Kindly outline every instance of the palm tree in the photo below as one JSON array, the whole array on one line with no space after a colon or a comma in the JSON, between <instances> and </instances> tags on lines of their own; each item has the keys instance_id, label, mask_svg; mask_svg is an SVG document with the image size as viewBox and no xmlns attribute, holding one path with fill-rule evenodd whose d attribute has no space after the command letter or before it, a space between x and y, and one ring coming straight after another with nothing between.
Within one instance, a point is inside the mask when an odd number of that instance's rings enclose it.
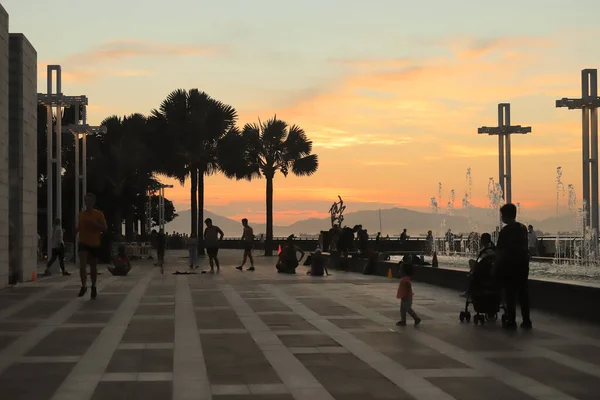
<instances>
[{"instance_id":1,"label":"palm tree","mask_svg":"<svg viewBox=\"0 0 600 400\"><path fill-rule=\"evenodd\" d=\"M250 180L263 177L266 179L266 230L265 255L270 257L273 253L273 180L275 175L278 170L286 177L290 171L297 176L310 176L318 170L318 158L316 154L312 154L312 143L307 137L303 129L295 125L288 127L287 123L274 117L264 122L246 124L241 133L236 129L231 129L228 133L220 142L220 156L221 168L226 176Z\"/></svg>"},{"instance_id":2,"label":"palm tree","mask_svg":"<svg viewBox=\"0 0 600 400\"><path fill-rule=\"evenodd\" d=\"M89 166L88 173L97 190L109 189L115 201L114 217L112 222L114 233L120 236L123 220L123 211L131 217L133 210L133 199L140 193L144 193L146 187L153 183L153 173L150 161L151 156L146 147L144 141L147 130L147 118L139 113L121 118L115 115L105 119L101 124L107 128L106 133L97 135L95 139L88 142ZM131 218L128 218L128 225L132 224Z\"/></svg>"},{"instance_id":3,"label":"palm tree","mask_svg":"<svg viewBox=\"0 0 600 400\"><path fill-rule=\"evenodd\" d=\"M160 145L165 145L170 154L166 157L160 170L167 175L176 178L182 185L189 177L191 185L191 233L199 236L198 247L200 254L204 254L204 246L202 238L198 233L203 221L204 197L204 177L218 172L220 164L218 158L218 142L229 130L234 125L237 118L237 112L233 107L212 98L207 94L196 89L187 90L179 89L168 95L158 110L154 110L151 117L155 124Z\"/></svg>"}]
</instances>

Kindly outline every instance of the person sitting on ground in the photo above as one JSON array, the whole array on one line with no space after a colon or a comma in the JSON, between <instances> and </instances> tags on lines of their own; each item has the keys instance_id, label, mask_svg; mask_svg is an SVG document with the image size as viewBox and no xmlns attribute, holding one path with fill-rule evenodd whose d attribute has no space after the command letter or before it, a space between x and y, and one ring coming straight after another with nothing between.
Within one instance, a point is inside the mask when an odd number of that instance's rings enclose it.
<instances>
[{"instance_id":1,"label":"person sitting on ground","mask_svg":"<svg viewBox=\"0 0 600 400\"><path fill-rule=\"evenodd\" d=\"M307 273L307 275L316 276L323 276L325 273L329 275L325 266L326 261L324 257L320 248L317 248L312 255L311 260L311 269Z\"/></svg>"},{"instance_id":2,"label":"person sitting on ground","mask_svg":"<svg viewBox=\"0 0 600 400\"><path fill-rule=\"evenodd\" d=\"M118 253L113 259L113 266L107 267L109 271L112 275L119 276L126 276L130 272L131 268L131 264L126 254L125 250L125 246L121 245L118 248Z\"/></svg>"},{"instance_id":3,"label":"person sitting on ground","mask_svg":"<svg viewBox=\"0 0 600 400\"><path fill-rule=\"evenodd\" d=\"M286 245L282 249L276 267L279 273L286 273L295 274L296 269L305 255L304 251L294 244L294 235L290 235L286 241ZM298 260L297 256L297 252L301 252L301 256Z\"/></svg>"},{"instance_id":4,"label":"person sitting on ground","mask_svg":"<svg viewBox=\"0 0 600 400\"><path fill-rule=\"evenodd\" d=\"M496 251L495 246L492 240L492 236L488 233L482 233L480 240L480 245L481 249L476 259L469 260L470 271L468 275L468 283L467 290L459 295L462 297L466 297L472 293L474 288L488 280L492 280L492 273L491 273L496 257Z\"/></svg>"}]
</instances>

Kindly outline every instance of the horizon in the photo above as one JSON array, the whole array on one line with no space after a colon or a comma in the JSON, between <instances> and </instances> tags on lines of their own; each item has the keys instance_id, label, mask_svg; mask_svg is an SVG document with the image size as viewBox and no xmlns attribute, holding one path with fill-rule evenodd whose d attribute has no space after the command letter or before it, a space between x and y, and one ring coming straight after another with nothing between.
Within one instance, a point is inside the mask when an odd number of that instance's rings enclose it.
<instances>
[{"instance_id":1,"label":"horizon","mask_svg":"<svg viewBox=\"0 0 600 400\"><path fill-rule=\"evenodd\" d=\"M21 0L6 0L1 3L10 15L11 32L23 32L38 51L38 92L45 92L45 64L61 64L63 71L63 91L68 95L86 94L90 100L88 111L90 124L98 124L109 115L148 114L174 89L196 87L238 109L239 125L276 116L304 128L320 160L319 170L313 177L275 177L274 224L283 226L309 217L327 218L330 205L341 195L348 207L347 212L392 207L428 210L430 197L438 197L438 182L444 184L439 209L447 209L451 189L455 190L454 208L461 208L461 201L468 188L465 171L471 167L473 206L488 208L487 187L490 176L498 179L497 139L477 134L477 127L497 125L497 103L511 102L512 123L532 127L532 133L513 138L513 202L521 204L523 216L551 216L568 205L568 193L557 193L555 168L562 166L564 185L573 184L578 199L582 198L581 155L581 114L555 108L555 99L581 96L580 70L599 67L597 16L600 4L591 0L580 1L575 8L557 0L521 2L513 0L491 5L473 1L456 5L439 0L423 4L402 4L388 0L358 4L342 13L334 1L309 1L284 7L273 0L259 0L250 4L239 0L223 5L174 0L167 10L156 1L148 1L143 8L129 2L82 3L74 0L63 0L63 8L46 2L32 7ZM265 220L265 181L235 182L218 175L205 178L205 208L230 219ZM189 207L189 182L183 187L169 178L162 181L176 185L165 193L179 211ZM48 34L49 25L62 19L69 21L69 28Z\"/></svg>"}]
</instances>

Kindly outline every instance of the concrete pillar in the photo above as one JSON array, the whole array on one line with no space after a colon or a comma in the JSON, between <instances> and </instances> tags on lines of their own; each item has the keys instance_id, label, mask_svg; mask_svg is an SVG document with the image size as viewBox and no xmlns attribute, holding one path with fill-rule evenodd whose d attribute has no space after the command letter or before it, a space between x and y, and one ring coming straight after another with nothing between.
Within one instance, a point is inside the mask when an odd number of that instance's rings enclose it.
<instances>
[{"instance_id":1,"label":"concrete pillar","mask_svg":"<svg viewBox=\"0 0 600 400\"><path fill-rule=\"evenodd\" d=\"M19 33L9 35L9 146L10 202L9 206L11 251L10 258L11 275L19 281L26 281L32 279L32 274L37 272L37 249L38 245L37 220L37 52L24 35Z\"/></svg>"},{"instance_id":2,"label":"concrete pillar","mask_svg":"<svg viewBox=\"0 0 600 400\"><path fill-rule=\"evenodd\" d=\"M9 170L8 159L9 138L8 131L8 80L9 38L8 29L9 17L4 8L0 4L0 287L4 287L8 285L9 281L9 221L8 216L9 194L8 171Z\"/></svg>"}]
</instances>

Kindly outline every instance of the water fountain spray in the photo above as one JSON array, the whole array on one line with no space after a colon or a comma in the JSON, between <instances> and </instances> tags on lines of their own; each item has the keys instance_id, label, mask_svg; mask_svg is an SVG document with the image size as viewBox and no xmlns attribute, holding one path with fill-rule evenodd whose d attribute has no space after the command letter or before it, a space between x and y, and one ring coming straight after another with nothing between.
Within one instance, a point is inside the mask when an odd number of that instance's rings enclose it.
<instances>
[{"instance_id":1,"label":"water fountain spray","mask_svg":"<svg viewBox=\"0 0 600 400\"><path fill-rule=\"evenodd\" d=\"M560 214L560 208L561 198L565 196L565 191L564 184L562 181L562 176L563 174L561 165L556 168L556 176L555 180L556 186L556 215L557 229L555 243L555 262L560 263L564 255L566 249L562 249L560 245L560 231L558 227L559 220Z\"/></svg>"},{"instance_id":2,"label":"water fountain spray","mask_svg":"<svg viewBox=\"0 0 600 400\"><path fill-rule=\"evenodd\" d=\"M488 183L489 214L493 215L493 220L495 225L502 226L502 224L499 211L504 201L503 191L499 183L496 183L493 177L490 177Z\"/></svg>"}]
</instances>

